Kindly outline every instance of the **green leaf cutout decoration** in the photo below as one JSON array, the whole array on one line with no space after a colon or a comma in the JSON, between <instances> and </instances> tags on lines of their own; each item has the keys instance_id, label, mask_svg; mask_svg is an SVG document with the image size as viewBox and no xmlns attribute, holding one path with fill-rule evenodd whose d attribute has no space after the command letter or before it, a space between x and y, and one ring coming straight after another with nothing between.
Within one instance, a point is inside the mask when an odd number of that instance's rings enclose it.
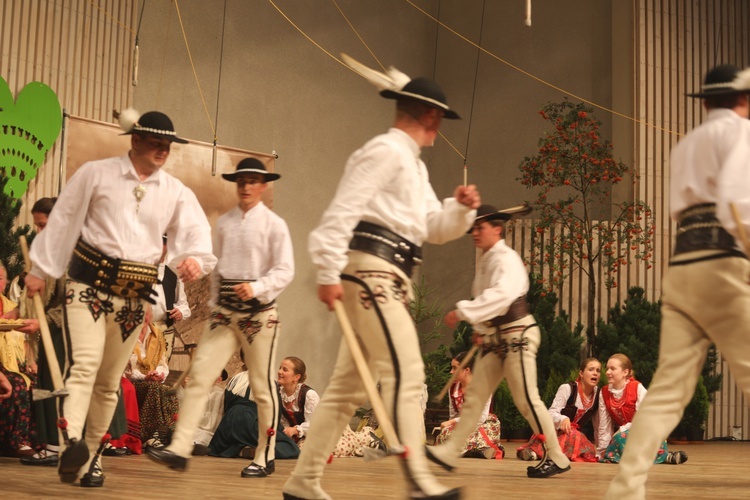
<instances>
[{"instance_id":1,"label":"green leaf cutout decoration","mask_svg":"<svg viewBox=\"0 0 750 500\"><path fill-rule=\"evenodd\" d=\"M4 191L12 197L18 199L27 191L29 181L36 176L39 166L43 164L46 153L52 147L60 132L62 124L61 108L57 96L50 87L40 82L31 82L22 89L15 102L5 79L0 78L0 166L9 178Z\"/></svg>"}]
</instances>

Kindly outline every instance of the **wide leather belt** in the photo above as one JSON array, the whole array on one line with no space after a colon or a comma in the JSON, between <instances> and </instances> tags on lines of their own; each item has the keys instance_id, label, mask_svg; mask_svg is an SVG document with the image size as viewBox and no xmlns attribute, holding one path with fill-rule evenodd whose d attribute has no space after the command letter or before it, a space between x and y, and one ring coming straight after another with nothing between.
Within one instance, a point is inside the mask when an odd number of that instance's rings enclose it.
<instances>
[{"instance_id":1,"label":"wide leather belt","mask_svg":"<svg viewBox=\"0 0 750 500\"><path fill-rule=\"evenodd\" d=\"M507 313L503 315L497 316L483 323L485 327L498 327L518 320L523 318L529 314L529 310L525 295L515 300L511 305Z\"/></svg>"},{"instance_id":2,"label":"wide leather belt","mask_svg":"<svg viewBox=\"0 0 750 500\"><path fill-rule=\"evenodd\" d=\"M715 209L715 204L702 204L690 207L682 212L678 223L676 240L673 255L678 255L684 253L701 250L736 250L736 243L735 238L722 227L716 216Z\"/></svg>"},{"instance_id":3,"label":"wide leather belt","mask_svg":"<svg viewBox=\"0 0 750 500\"><path fill-rule=\"evenodd\" d=\"M253 314L270 308L274 305L275 301L263 304L256 298L244 301L238 296L234 290L235 286L255 280L243 280L221 279L219 290L219 305L239 312L248 312Z\"/></svg>"},{"instance_id":4,"label":"wide leather belt","mask_svg":"<svg viewBox=\"0 0 750 500\"><path fill-rule=\"evenodd\" d=\"M126 298L140 298L155 305L153 285L158 283L158 266L115 258L106 255L80 238L74 249L68 271L69 276L75 280L86 284L104 292L111 293Z\"/></svg>"},{"instance_id":5,"label":"wide leather belt","mask_svg":"<svg viewBox=\"0 0 750 500\"><path fill-rule=\"evenodd\" d=\"M411 276L415 266L421 265L422 259L421 248L384 227L369 222L361 221L354 230L353 237L349 245L350 249L364 252L381 258L393 264L403 271L407 276Z\"/></svg>"}]
</instances>

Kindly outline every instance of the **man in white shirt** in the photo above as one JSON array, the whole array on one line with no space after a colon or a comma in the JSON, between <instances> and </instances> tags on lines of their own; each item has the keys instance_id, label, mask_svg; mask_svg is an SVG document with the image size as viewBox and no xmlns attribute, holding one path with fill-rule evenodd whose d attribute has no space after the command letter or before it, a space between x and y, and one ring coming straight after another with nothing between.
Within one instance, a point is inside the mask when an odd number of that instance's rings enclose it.
<instances>
[{"instance_id":1,"label":"man in white shirt","mask_svg":"<svg viewBox=\"0 0 750 500\"><path fill-rule=\"evenodd\" d=\"M471 232L476 247L482 251L472 289L474 299L458 301L456 309L446 314L444 321L453 330L459 321L465 321L473 325L474 341L483 346L474 366L474 375L466 393L461 418L451 437L444 445L427 448L427 457L447 470L454 470L467 437L473 432L487 400L503 379L507 379L515 405L530 425L534 433L548 438L543 441L544 454L539 464L527 468L527 476L531 478L545 478L570 470L570 462L559 447L555 426L538 392L537 381L536 355L541 341L541 334L533 316L528 311L526 297L529 287L528 273L520 256L504 242L505 221L512 218L489 205L481 205Z\"/></svg>"},{"instance_id":2,"label":"man in white shirt","mask_svg":"<svg viewBox=\"0 0 750 500\"><path fill-rule=\"evenodd\" d=\"M209 325L200 340L190 370L191 376L186 388L176 428L168 448L146 450L150 459L179 471L184 471L193 449L193 438L202 416L211 385L238 347L243 349L249 380L258 408L259 443L252 463L242 470L242 477L256 478L267 477L275 471L275 431L279 417L279 403L275 382L277 367L275 360L279 329L279 321L275 300L294 278L294 263L291 239L286 222L268 208L260 199L269 182L279 179L281 175L268 172L262 162L254 158L246 158L239 162L235 172L222 174L223 179L237 183L238 206L221 216L216 223L213 248L218 261L216 271L212 276L212 311ZM242 335L248 343L238 341Z\"/></svg>"},{"instance_id":3,"label":"man in white shirt","mask_svg":"<svg viewBox=\"0 0 750 500\"><path fill-rule=\"evenodd\" d=\"M131 150L124 156L85 163L71 178L56 203L44 231L39 233L31 248L32 269L25 279L29 297L42 291L47 277L58 278L67 271L65 321L66 366L64 376L68 395L58 403L58 414L62 422L61 435L66 448L60 456L58 472L63 482L75 482L82 473L81 487L100 487L104 482L99 454L116 406L121 375L132 352L145 316L146 301L153 303L153 287L157 280L157 267L162 251L162 235L167 233L172 264L184 281L192 281L213 270L216 260L211 251L210 225L193 192L175 178L161 170L169 155L172 142L188 142L177 137L171 120L161 112L151 111L123 125L126 134L131 134Z\"/></svg>"},{"instance_id":4,"label":"man in white shirt","mask_svg":"<svg viewBox=\"0 0 750 500\"><path fill-rule=\"evenodd\" d=\"M396 120L387 133L377 136L350 156L335 196L318 226L309 236L309 251L318 271L318 296L331 310L336 300L342 300L353 327L363 345L371 370L380 383L384 403L400 440L408 449L404 462L404 470L414 498L459 499L460 489L449 489L437 481L430 471L424 456L423 417L419 404L425 375L417 333L407 305L412 293L411 276L415 266L421 262L421 246L424 242L443 243L463 236L474 217L480 198L474 186L460 186L441 204L429 183L427 169L420 157L421 148L433 145L443 117L454 120L459 116L450 109L438 84L425 78L417 78L380 93L384 97L396 100ZM346 344L342 342L332 378L322 397L296 467L283 489L285 499L315 499L330 498L320 486L324 465L356 409L366 401L364 388Z\"/></svg>"},{"instance_id":5,"label":"man in white shirt","mask_svg":"<svg viewBox=\"0 0 750 500\"><path fill-rule=\"evenodd\" d=\"M746 396L750 398L750 336L747 330L750 323L750 266L744 234L750 234L750 82L750 68L740 72L735 66L723 65L708 71L700 92L688 96L702 98L707 114L704 122L685 136L672 151L670 181L670 215L678 224L676 242L670 266L663 281L661 312L662 318L658 366L647 394L635 415L620 463L619 473L610 484L605 498L619 499L644 499L647 475L660 444L677 425L695 390L710 344L715 343ZM734 221L732 205L736 208L739 221Z\"/></svg>"}]
</instances>

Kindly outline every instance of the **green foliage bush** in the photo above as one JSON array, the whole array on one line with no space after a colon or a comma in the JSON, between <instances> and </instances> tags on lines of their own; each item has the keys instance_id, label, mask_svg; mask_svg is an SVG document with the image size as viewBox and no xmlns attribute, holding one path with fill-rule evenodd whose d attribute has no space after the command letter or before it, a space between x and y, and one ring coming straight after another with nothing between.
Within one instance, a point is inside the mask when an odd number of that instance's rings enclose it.
<instances>
[{"instance_id":1,"label":"green foliage bush","mask_svg":"<svg viewBox=\"0 0 750 500\"><path fill-rule=\"evenodd\" d=\"M597 338L594 342L594 354L606 365L607 359L613 354L619 352L626 354L633 362L636 378L648 388L653 378L658 362L661 320L660 302L650 302L645 297L645 291L639 287L631 287L628 292L624 305L617 304L610 310L607 324L600 318ZM713 373L719 358L714 345L711 345L693 398L686 408L683 418L678 428L703 428L707 419L713 394L721 388L721 375Z\"/></svg>"}]
</instances>

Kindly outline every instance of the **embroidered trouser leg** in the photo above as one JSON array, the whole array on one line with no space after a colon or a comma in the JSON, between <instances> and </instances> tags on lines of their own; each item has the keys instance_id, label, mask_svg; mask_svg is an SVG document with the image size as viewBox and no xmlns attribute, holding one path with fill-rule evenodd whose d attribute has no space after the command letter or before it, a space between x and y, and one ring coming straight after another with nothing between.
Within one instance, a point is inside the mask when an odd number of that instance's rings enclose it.
<instances>
[{"instance_id":1,"label":"embroidered trouser leg","mask_svg":"<svg viewBox=\"0 0 750 500\"><path fill-rule=\"evenodd\" d=\"M209 325L200 340L190 368L190 379L186 387L177 425L168 449L176 454L188 458L193 450L193 437L203 415L211 387L232 355L240 345L236 331L248 340L249 348L243 350L250 386L258 408L258 445L253 463L263 466L275 458L276 429L279 416L279 405L275 382L278 367L275 360L279 325L275 306L267 310L254 314L238 312L223 308L218 308L212 312Z\"/></svg>"},{"instance_id":2,"label":"embroidered trouser leg","mask_svg":"<svg viewBox=\"0 0 750 500\"><path fill-rule=\"evenodd\" d=\"M454 466L467 438L475 429L487 400L493 393L501 381L506 377L515 404L519 411L527 420L535 433L549 437L545 445L545 452L559 467L564 468L569 465L569 461L560 448L552 420L538 393L537 384L536 355L540 341L540 333L531 316L503 326L500 330L500 346L494 351L487 351L475 362L471 384L467 388L464 405L461 411L460 420L448 441L432 450L433 454L443 462Z\"/></svg>"},{"instance_id":3,"label":"embroidered trouser leg","mask_svg":"<svg viewBox=\"0 0 750 500\"><path fill-rule=\"evenodd\" d=\"M404 470L411 487L428 495L436 495L448 490L437 482L429 470L424 456L422 435L423 417L420 404L424 380L424 370L417 334L407 306L407 296L410 292L411 282L394 266L379 258L359 252L349 252L349 266L344 271L344 302L347 313L361 345L374 379L380 381L382 399L400 440L410 450L404 461ZM361 381L348 349L342 344L332 377L314 414L304 447L291 478L284 487L284 491L305 498L327 498L319 486L324 466L354 412L366 398Z\"/></svg>"},{"instance_id":4,"label":"embroidered trouser leg","mask_svg":"<svg viewBox=\"0 0 750 500\"><path fill-rule=\"evenodd\" d=\"M750 397L750 296L750 262L741 258L725 258L669 267L664 282L661 311L662 318L658 366L647 394L636 413L619 466L619 472L610 485L606 497L614 499L645 499L645 486L648 472L661 443L678 424L685 408L692 398L710 343L714 342L729 366L733 376L746 397Z\"/></svg>"},{"instance_id":5,"label":"embroidered trouser leg","mask_svg":"<svg viewBox=\"0 0 750 500\"><path fill-rule=\"evenodd\" d=\"M86 439L90 454L89 464L102 438L107 432L116 407L121 376L132 352L145 316L144 302L139 299L128 299L97 291L87 285L69 279L66 284L67 301L64 307L66 363L64 376L65 386L69 393L62 401L62 409L58 408L58 414L67 420L67 433L69 438L81 439L85 422L86 428ZM81 474L88 471L88 463L81 470Z\"/></svg>"}]
</instances>

